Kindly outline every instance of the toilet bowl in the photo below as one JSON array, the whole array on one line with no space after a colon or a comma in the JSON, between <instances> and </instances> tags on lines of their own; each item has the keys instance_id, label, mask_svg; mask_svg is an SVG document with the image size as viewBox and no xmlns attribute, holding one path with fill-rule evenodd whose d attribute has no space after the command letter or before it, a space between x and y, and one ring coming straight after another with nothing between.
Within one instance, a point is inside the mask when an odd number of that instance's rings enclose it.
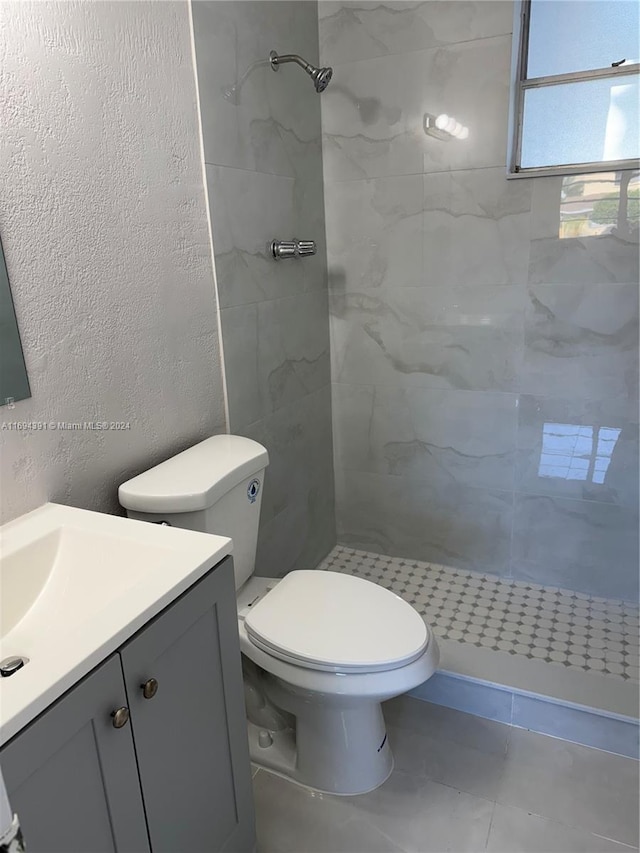
<instances>
[{"instance_id":1,"label":"toilet bowl","mask_svg":"<svg viewBox=\"0 0 640 853\"><path fill-rule=\"evenodd\" d=\"M413 608L394 594L366 580L330 572L293 571L282 580L252 578L238 598L241 653L257 667L253 670L244 666L251 756L256 763L314 789L337 794L365 793L381 785L393 770L393 759L380 703L415 688L429 678L437 668L439 653L432 632ZM289 622L279 621L284 612L297 617ZM288 717L277 717L280 710L287 711Z\"/></svg>"},{"instance_id":2,"label":"toilet bowl","mask_svg":"<svg viewBox=\"0 0 640 853\"><path fill-rule=\"evenodd\" d=\"M229 435L211 437L122 485L118 495L129 516L232 537L240 646L242 654L251 759L257 764L315 790L344 795L364 793L381 785L393 769L393 759L380 703L415 688L436 672L439 656L437 641L421 616L409 604L391 592L367 580L333 572L296 569L278 580L253 575L263 477L268 461L266 449L249 439Z\"/></svg>"}]
</instances>

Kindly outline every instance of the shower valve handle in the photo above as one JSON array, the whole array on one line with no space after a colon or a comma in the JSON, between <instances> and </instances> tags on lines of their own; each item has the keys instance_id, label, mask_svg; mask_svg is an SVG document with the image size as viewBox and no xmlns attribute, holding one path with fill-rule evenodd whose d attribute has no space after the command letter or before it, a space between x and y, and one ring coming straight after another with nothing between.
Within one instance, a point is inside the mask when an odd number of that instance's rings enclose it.
<instances>
[{"instance_id":1,"label":"shower valve handle","mask_svg":"<svg viewBox=\"0 0 640 853\"><path fill-rule=\"evenodd\" d=\"M311 240L295 240L285 241L274 240L270 245L270 250L274 259L298 258L316 254L316 246L315 241Z\"/></svg>"}]
</instances>

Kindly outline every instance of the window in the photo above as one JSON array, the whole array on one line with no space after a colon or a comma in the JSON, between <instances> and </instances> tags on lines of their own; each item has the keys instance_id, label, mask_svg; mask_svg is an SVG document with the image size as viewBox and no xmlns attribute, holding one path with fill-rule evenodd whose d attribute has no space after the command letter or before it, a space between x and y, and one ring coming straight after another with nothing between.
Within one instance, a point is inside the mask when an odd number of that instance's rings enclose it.
<instances>
[{"instance_id":1,"label":"window","mask_svg":"<svg viewBox=\"0 0 640 853\"><path fill-rule=\"evenodd\" d=\"M636 0L521 0L519 11L519 32L515 34L517 55L512 103L512 142L510 154L510 172L513 177L540 174L567 174L637 168L640 155L640 3Z\"/></svg>"}]
</instances>

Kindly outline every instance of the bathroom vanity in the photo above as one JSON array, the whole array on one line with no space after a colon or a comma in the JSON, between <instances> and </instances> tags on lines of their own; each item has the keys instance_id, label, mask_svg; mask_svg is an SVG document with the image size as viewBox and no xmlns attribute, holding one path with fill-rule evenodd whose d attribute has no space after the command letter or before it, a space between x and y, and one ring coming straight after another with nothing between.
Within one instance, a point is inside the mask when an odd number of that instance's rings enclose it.
<instances>
[{"instance_id":1,"label":"bathroom vanity","mask_svg":"<svg viewBox=\"0 0 640 853\"><path fill-rule=\"evenodd\" d=\"M153 525L111 518L120 525L118 532L152 538L173 549L190 540L176 538L181 534L198 537L199 555L184 549L182 574L165 560L165 577L151 594L152 580L130 588L117 607L99 607L87 632L100 633L99 622L121 626L101 648L100 660L85 656L91 665L79 678L61 679L62 693L33 719L34 702L24 704L29 692L27 680L37 675L38 642L28 643L28 630L20 638L30 659L22 669L0 682L5 730L20 728L0 749L0 762L12 808L18 814L29 853L97 853L101 851L171 853L186 851L252 851L256 845L237 622L233 568L229 540L181 531L160 531ZM34 604L2 641L3 657L31 612L40 606L45 616L46 582ZM125 602L129 602L130 614L141 609L130 602L145 593L156 602L138 627L128 616ZM78 631L51 641L61 655L72 643L81 648L86 638ZM29 722L20 727L20 705ZM64 563L64 547L58 546L57 555ZM174 585L157 598L161 586ZM113 622L108 611L121 613ZM56 572L55 559L47 583Z\"/></svg>"}]
</instances>

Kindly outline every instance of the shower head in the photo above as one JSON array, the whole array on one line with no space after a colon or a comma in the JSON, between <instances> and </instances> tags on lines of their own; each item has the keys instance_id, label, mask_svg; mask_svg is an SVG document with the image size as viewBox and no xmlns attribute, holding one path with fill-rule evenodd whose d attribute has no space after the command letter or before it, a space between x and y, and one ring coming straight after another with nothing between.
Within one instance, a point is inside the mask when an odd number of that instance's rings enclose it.
<instances>
[{"instance_id":1,"label":"shower head","mask_svg":"<svg viewBox=\"0 0 640 853\"><path fill-rule=\"evenodd\" d=\"M332 77L333 71L332 67L326 67L318 68L305 61L302 57L294 54L278 55L275 51L271 51L269 56L272 69L276 72L280 65L286 63L293 62L297 64L305 70L313 80L316 92L321 93L327 88Z\"/></svg>"},{"instance_id":2,"label":"shower head","mask_svg":"<svg viewBox=\"0 0 640 853\"><path fill-rule=\"evenodd\" d=\"M326 89L330 82L333 74L333 69L330 67L324 67L320 68L314 68L313 71L309 72L314 82L316 92L321 93Z\"/></svg>"}]
</instances>

